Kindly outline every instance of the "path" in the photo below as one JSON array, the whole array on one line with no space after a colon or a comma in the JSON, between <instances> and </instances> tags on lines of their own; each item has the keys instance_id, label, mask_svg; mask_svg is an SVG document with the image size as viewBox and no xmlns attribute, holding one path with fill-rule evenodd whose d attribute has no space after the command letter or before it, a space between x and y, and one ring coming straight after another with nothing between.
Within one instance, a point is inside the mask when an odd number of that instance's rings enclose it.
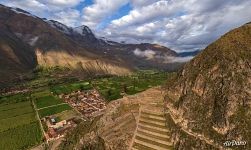
<instances>
[{"instance_id":1,"label":"path","mask_svg":"<svg viewBox=\"0 0 251 150\"><path fill-rule=\"evenodd\" d=\"M39 110L45 109L48 108L58 106L66 104L69 104L67 103L62 103L58 104L45 107L43 107L36 110Z\"/></svg>"},{"instance_id":2,"label":"path","mask_svg":"<svg viewBox=\"0 0 251 150\"><path fill-rule=\"evenodd\" d=\"M39 121L40 127L44 137L46 134L43 127L42 123L37 110L38 110L33 100L32 99L32 104L34 108L36 115L36 116ZM46 141L47 146L48 145L48 141Z\"/></svg>"}]
</instances>

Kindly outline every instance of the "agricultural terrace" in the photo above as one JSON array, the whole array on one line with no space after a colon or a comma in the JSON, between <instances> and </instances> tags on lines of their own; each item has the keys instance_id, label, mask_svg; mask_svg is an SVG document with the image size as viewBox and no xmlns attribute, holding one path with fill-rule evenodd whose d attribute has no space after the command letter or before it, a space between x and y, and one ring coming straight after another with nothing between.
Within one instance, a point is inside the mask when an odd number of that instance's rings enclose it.
<instances>
[{"instance_id":1,"label":"agricultural terrace","mask_svg":"<svg viewBox=\"0 0 251 150\"><path fill-rule=\"evenodd\" d=\"M9 96L0 98L0 149L7 150L26 149L38 144L42 142L42 135L41 130L32 105L31 100L28 94L16 94L18 95Z\"/></svg>"}]
</instances>

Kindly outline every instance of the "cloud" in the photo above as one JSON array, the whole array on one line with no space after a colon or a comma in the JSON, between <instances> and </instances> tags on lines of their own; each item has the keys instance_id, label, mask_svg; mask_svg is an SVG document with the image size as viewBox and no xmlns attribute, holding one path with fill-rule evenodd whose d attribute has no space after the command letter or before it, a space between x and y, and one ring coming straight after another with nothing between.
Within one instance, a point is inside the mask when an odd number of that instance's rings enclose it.
<instances>
[{"instance_id":1,"label":"cloud","mask_svg":"<svg viewBox=\"0 0 251 150\"><path fill-rule=\"evenodd\" d=\"M175 13L174 9L178 9L176 5L171 5L170 6L171 2L162 0L151 4L151 5L144 6L139 8L137 8L131 11L128 15L124 16L121 18L112 21L112 25L116 26L117 27L122 26L126 26L134 24L140 24L148 22L153 20L162 18L163 17L167 17L173 15L173 13Z\"/></svg>"},{"instance_id":2,"label":"cloud","mask_svg":"<svg viewBox=\"0 0 251 150\"><path fill-rule=\"evenodd\" d=\"M94 28L106 18L110 15L115 12L121 7L129 2L129 0L115 0L117 1L111 0L94 0L94 4L86 7L83 10L84 15L83 16L83 21L82 23L92 28Z\"/></svg>"},{"instance_id":3,"label":"cloud","mask_svg":"<svg viewBox=\"0 0 251 150\"><path fill-rule=\"evenodd\" d=\"M54 19L70 26L87 25L99 36L105 37L118 42L124 41L127 43L139 43L143 42L152 43L157 43L168 47L177 51L189 51L197 49L202 49L228 31L245 23L251 21L251 8L250 10L251 0L93 0L91 5L84 5L80 4L88 0L1 0L1 3L10 6L19 7L41 17L45 17L49 19ZM128 4L130 4L129 13L116 15L123 6ZM101 29L98 27L103 24L107 24Z\"/></svg>"},{"instance_id":4,"label":"cloud","mask_svg":"<svg viewBox=\"0 0 251 150\"><path fill-rule=\"evenodd\" d=\"M148 58L146 59L152 59L156 56L154 55L157 53L152 50L141 50L137 48L137 50L136 48L133 52L136 56Z\"/></svg>"},{"instance_id":5,"label":"cloud","mask_svg":"<svg viewBox=\"0 0 251 150\"><path fill-rule=\"evenodd\" d=\"M12 1L8 0L4 0L0 2L3 4L11 7L17 7L36 14L43 15L43 12L49 8L45 5L47 4L40 3L39 1L35 0L10 0Z\"/></svg>"},{"instance_id":6,"label":"cloud","mask_svg":"<svg viewBox=\"0 0 251 150\"><path fill-rule=\"evenodd\" d=\"M164 45L178 51L188 50L189 51L197 49L202 49L228 31L245 23L251 21L251 10L248 6L251 6L251 1L247 0L202 0L204 1L196 0L164 0L154 1L154 0L148 3L144 3L144 1L135 1L131 2L136 6L126 15L118 19L113 20L110 25L99 33L119 42L120 41L145 42L156 43Z\"/></svg>"},{"instance_id":7,"label":"cloud","mask_svg":"<svg viewBox=\"0 0 251 150\"><path fill-rule=\"evenodd\" d=\"M51 16L52 19L60 22L69 26L77 26L81 25L78 20L79 19L81 15L79 11L74 9L67 9L67 10L54 13L53 16Z\"/></svg>"},{"instance_id":8,"label":"cloud","mask_svg":"<svg viewBox=\"0 0 251 150\"><path fill-rule=\"evenodd\" d=\"M194 57L192 56L180 57L170 56L167 54L158 53L158 54L154 51L149 49L145 50L141 50L137 48L133 51L134 55L139 56L137 57L147 58L145 59L150 60L154 59L165 63L183 63L189 61Z\"/></svg>"},{"instance_id":9,"label":"cloud","mask_svg":"<svg viewBox=\"0 0 251 150\"><path fill-rule=\"evenodd\" d=\"M70 26L78 24L79 25L80 25L79 21L81 16L80 12L74 8L82 2L85 0L10 0L2 0L1 3L8 6L13 7L17 7L23 9L32 13L40 17L44 17L50 19L54 19L63 23Z\"/></svg>"},{"instance_id":10,"label":"cloud","mask_svg":"<svg viewBox=\"0 0 251 150\"><path fill-rule=\"evenodd\" d=\"M168 61L172 63L182 63L187 62L194 58L194 56L189 56L185 57L167 57Z\"/></svg>"},{"instance_id":11,"label":"cloud","mask_svg":"<svg viewBox=\"0 0 251 150\"><path fill-rule=\"evenodd\" d=\"M85 1L83 0L38 0L49 5L52 5L58 7L62 7L60 8L65 7L69 7L67 8L77 6L79 3Z\"/></svg>"}]
</instances>

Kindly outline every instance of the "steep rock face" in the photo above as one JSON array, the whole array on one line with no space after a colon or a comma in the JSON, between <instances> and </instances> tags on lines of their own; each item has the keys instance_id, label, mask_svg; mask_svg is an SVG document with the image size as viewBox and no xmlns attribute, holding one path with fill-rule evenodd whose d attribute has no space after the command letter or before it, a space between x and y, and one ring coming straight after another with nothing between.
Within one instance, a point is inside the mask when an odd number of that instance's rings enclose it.
<instances>
[{"instance_id":1,"label":"steep rock face","mask_svg":"<svg viewBox=\"0 0 251 150\"><path fill-rule=\"evenodd\" d=\"M166 99L167 107L170 112L176 118L179 125L194 133L198 133L220 145L221 145L228 140L245 141L248 143L243 148L251 148L251 128L251 119L250 115L251 111L251 24L247 24L239 28L233 30L223 36L218 40L210 45L201 53L184 67L183 71L174 79L168 83L168 87ZM181 149L185 146L177 143L177 147Z\"/></svg>"},{"instance_id":2,"label":"steep rock face","mask_svg":"<svg viewBox=\"0 0 251 150\"><path fill-rule=\"evenodd\" d=\"M98 59L91 59L85 56L81 56L74 54L69 54L63 51L54 52L54 51L44 53L37 49L36 52L37 60L39 65L44 66L50 67L57 66L60 64L60 66L68 67L76 70L81 71L88 73L88 75L101 75L105 74L120 75L125 75L130 73L130 67L115 61Z\"/></svg>"}]
</instances>

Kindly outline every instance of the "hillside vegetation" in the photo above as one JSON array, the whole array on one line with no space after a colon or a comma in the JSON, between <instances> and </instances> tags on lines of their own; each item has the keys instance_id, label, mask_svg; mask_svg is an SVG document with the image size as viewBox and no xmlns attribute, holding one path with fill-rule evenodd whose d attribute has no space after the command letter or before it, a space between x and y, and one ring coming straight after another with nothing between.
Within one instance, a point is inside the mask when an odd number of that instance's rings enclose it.
<instances>
[{"instance_id":1,"label":"hillside vegetation","mask_svg":"<svg viewBox=\"0 0 251 150\"><path fill-rule=\"evenodd\" d=\"M199 133L221 145L226 141L235 139L241 141L251 142L251 129L250 131L251 119L250 115L251 111L250 100L251 94L251 24L246 24L241 27L235 29L224 35L219 39L210 45L201 53L185 66L183 70L174 78L168 82L167 87L166 103L168 108L173 114L180 121L180 125L196 133ZM179 143L175 146L180 147L185 146ZM246 144L244 148L250 148L250 144ZM197 146L194 144L190 146Z\"/></svg>"}]
</instances>

